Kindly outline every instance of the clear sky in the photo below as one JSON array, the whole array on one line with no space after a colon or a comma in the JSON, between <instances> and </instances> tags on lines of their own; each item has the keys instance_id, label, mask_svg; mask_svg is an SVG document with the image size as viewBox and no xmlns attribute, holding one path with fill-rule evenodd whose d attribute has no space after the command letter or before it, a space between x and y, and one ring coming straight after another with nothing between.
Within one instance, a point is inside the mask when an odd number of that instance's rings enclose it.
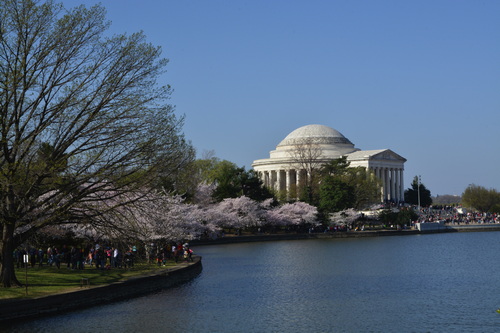
<instances>
[{"instance_id":1,"label":"clear sky","mask_svg":"<svg viewBox=\"0 0 500 333\"><path fill-rule=\"evenodd\" d=\"M142 30L153 44L160 45L170 62L161 83L173 85L174 91L171 100L178 114L186 117L184 132L200 155L213 149L217 157L250 169L254 159L269 158L269 152L294 129L308 124L322 124L338 130L362 150L389 148L407 159L405 166L405 188L409 187L414 176L418 174L432 195L461 194L470 183L500 190L500 0L421 0L417 1L353 0L335 1L255 0L249 1L227 0L104 0L113 33L130 33ZM91 0L63 0L66 6L97 3Z\"/></svg>"}]
</instances>

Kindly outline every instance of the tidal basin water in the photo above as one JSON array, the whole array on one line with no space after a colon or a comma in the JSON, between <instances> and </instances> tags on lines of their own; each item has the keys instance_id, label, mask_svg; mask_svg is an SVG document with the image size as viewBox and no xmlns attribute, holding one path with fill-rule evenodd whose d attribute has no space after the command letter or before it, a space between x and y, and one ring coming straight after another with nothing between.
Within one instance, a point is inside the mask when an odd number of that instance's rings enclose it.
<instances>
[{"instance_id":1,"label":"tidal basin water","mask_svg":"<svg viewBox=\"0 0 500 333\"><path fill-rule=\"evenodd\" d=\"M202 246L195 248L196 253L203 256L203 271L195 280L175 288L126 301L23 323L9 328L10 332L218 332L500 332L500 314L495 312L500 306L500 232L473 232L372 238L288 241Z\"/></svg>"}]
</instances>

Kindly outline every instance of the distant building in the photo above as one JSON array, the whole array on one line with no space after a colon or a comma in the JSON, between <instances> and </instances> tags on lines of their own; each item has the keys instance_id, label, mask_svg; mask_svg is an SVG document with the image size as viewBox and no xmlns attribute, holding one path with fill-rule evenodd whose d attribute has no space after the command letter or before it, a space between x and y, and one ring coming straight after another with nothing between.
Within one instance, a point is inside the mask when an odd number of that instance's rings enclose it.
<instances>
[{"instance_id":1,"label":"distant building","mask_svg":"<svg viewBox=\"0 0 500 333\"><path fill-rule=\"evenodd\" d=\"M404 200L404 189L403 176L405 159L389 149L371 150L361 150L355 147L352 142L335 129L322 125L307 125L294 130L284 138L270 154L270 158L255 160L252 165L253 169L260 173L264 185L275 190L290 193L291 188L298 188L302 177L309 177L307 169L302 162L313 162L319 165L346 155L351 167L360 166L372 170L382 182L381 195L381 201L391 201L398 202Z\"/></svg>"}]
</instances>

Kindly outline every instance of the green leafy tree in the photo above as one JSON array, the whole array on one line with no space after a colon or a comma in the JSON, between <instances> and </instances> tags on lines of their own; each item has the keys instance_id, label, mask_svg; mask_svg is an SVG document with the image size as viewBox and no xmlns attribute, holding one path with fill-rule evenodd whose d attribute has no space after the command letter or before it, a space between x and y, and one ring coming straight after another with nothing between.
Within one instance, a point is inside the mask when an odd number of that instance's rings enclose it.
<instances>
[{"instance_id":1,"label":"green leafy tree","mask_svg":"<svg viewBox=\"0 0 500 333\"><path fill-rule=\"evenodd\" d=\"M273 197L272 193L263 185L262 181L254 170L246 171L244 167L239 167L235 164L226 160L211 159L207 160L198 161L200 176L200 181L216 185L213 195L214 199L219 202L227 198L236 198L242 196L246 196L253 200L260 201Z\"/></svg>"},{"instance_id":2,"label":"green leafy tree","mask_svg":"<svg viewBox=\"0 0 500 333\"><path fill-rule=\"evenodd\" d=\"M156 84L168 61L162 58L160 49L148 43L142 33L109 37L104 35L110 24L105 19L105 9L99 5L88 8L84 6L68 9L52 1L22 0L0 0L0 255L0 284L7 287L20 284L15 275L12 254L16 246L45 227L68 223L97 223L103 212L86 208L96 204L96 198L121 197L120 202L106 207L108 211L138 199L139 195L123 195L152 188L159 176L180 165L178 156L184 156L189 146L180 131L184 120L175 116L173 108L167 103L171 91L169 87ZM126 230L108 223L108 229Z\"/></svg>"},{"instance_id":3,"label":"green leafy tree","mask_svg":"<svg viewBox=\"0 0 500 333\"><path fill-rule=\"evenodd\" d=\"M470 207L482 212L487 212L494 213L499 211L500 205L500 193L494 189L487 189L484 187L472 184L470 184L462 194L462 205L466 207Z\"/></svg>"},{"instance_id":4,"label":"green leafy tree","mask_svg":"<svg viewBox=\"0 0 500 333\"><path fill-rule=\"evenodd\" d=\"M347 169L343 178L346 183L353 187L355 200L352 208L359 210L366 208L375 203L380 202L381 183L380 181L371 170L368 170L364 167L355 167Z\"/></svg>"},{"instance_id":5,"label":"green leafy tree","mask_svg":"<svg viewBox=\"0 0 500 333\"><path fill-rule=\"evenodd\" d=\"M216 184L216 187L213 194L213 198L217 201L221 201L226 198L234 198L238 197L242 195L242 175L245 169L237 167L234 163L224 160L216 164L209 174L209 180Z\"/></svg>"},{"instance_id":6,"label":"green leafy tree","mask_svg":"<svg viewBox=\"0 0 500 333\"><path fill-rule=\"evenodd\" d=\"M333 160L323 165L321 173L319 207L321 211L326 213L337 212L349 208L361 209L371 204L379 201L380 193L380 182L372 172L363 167L351 167L345 156L338 159Z\"/></svg>"},{"instance_id":7,"label":"green leafy tree","mask_svg":"<svg viewBox=\"0 0 500 333\"><path fill-rule=\"evenodd\" d=\"M213 171L216 167L221 161L220 159L214 156L208 156L202 159L198 159L194 161L194 168L195 172L192 176L197 179L198 183L205 182L211 182L215 181L215 175Z\"/></svg>"},{"instance_id":8,"label":"green leafy tree","mask_svg":"<svg viewBox=\"0 0 500 333\"><path fill-rule=\"evenodd\" d=\"M342 156L342 157L332 160L327 163L323 164L321 168L321 175L324 176L340 176L345 174L348 170L350 166L350 162L348 161L346 156Z\"/></svg>"},{"instance_id":9,"label":"green leafy tree","mask_svg":"<svg viewBox=\"0 0 500 333\"><path fill-rule=\"evenodd\" d=\"M419 195L420 197L420 206L427 207L432 205L432 199L430 190L427 189L424 184L421 183L418 176L415 176L413 180L410 188L406 190L404 194L405 202L409 204L418 205L419 203Z\"/></svg>"},{"instance_id":10,"label":"green leafy tree","mask_svg":"<svg viewBox=\"0 0 500 333\"><path fill-rule=\"evenodd\" d=\"M320 189L319 209L324 213L329 213L341 211L354 206L356 200L355 195L354 187L337 177L333 176L326 176L322 178Z\"/></svg>"},{"instance_id":11,"label":"green leafy tree","mask_svg":"<svg viewBox=\"0 0 500 333\"><path fill-rule=\"evenodd\" d=\"M354 195L354 188L347 183L342 178L346 173L349 167L349 163L345 157L340 157L342 158L332 160L327 163L323 164L320 170L320 179L318 207L321 215L327 215L330 213L341 211L354 205L355 198Z\"/></svg>"}]
</instances>

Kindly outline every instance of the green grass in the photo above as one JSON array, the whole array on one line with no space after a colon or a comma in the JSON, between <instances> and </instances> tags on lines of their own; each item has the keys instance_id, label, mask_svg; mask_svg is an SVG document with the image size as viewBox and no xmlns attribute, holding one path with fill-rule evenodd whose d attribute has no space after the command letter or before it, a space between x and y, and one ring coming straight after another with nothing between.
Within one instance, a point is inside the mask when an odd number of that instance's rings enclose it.
<instances>
[{"instance_id":1,"label":"green grass","mask_svg":"<svg viewBox=\"0 0 500 333\"><path fill-rule=\"evenodd\" d=\"M82 279L88 279L91 287L108 284L125 280L132 277L154 273L163 269L175 267L175 263L169 261L166 267L159 267L155 264L149 264L144 262L136 263L133 268L120 268L105 270L100 270L86 266L84 270L70 270L63 264L59 270L55 266L51 267L45 266L40 268L36 266L27 269L28 294L26 296L26 287L0 288L0 300L28 298L33 298L45 296L77 290L81 288ZM20 268L16 270L16 275L19 281L24 285L26 281L26 268Z\"/></svg>"}]
</instances>

